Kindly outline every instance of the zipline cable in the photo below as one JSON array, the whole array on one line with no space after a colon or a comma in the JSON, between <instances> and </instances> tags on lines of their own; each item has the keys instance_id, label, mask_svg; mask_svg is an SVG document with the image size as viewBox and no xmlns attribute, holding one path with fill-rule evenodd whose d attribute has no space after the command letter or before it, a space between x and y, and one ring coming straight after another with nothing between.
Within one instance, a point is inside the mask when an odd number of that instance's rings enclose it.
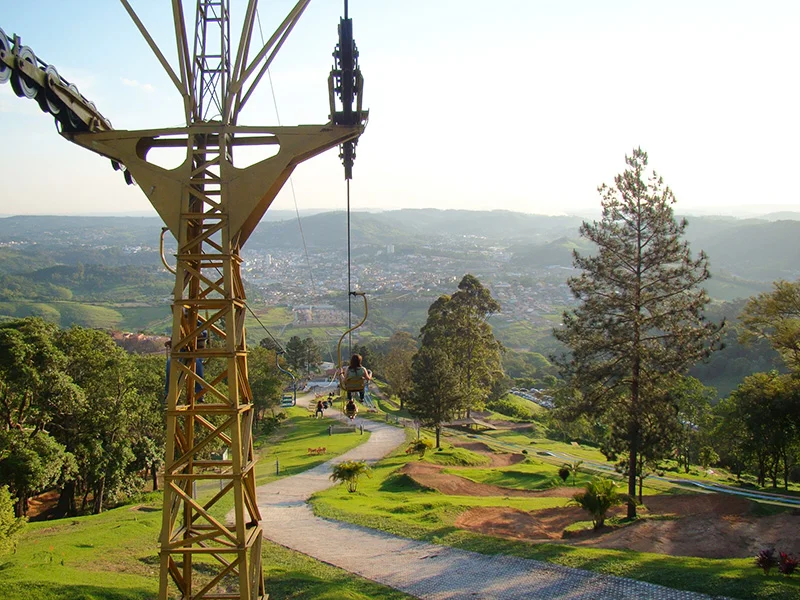
<instances>
[{"instance_id":1,"label":"zipline cable","mask_svg":"<svg viewBox=\"0 0 800 600\"><path fill-rule=\"evenodd\" d=\"M246 301L245 300L244 304L247 309L256 320L277 347L280 353L285 353L285 350L280 343L271 333L267 328L261 321Z\"/></svg>"},{"instance_id":2,"label":"zipline cable","mask_svg":"<svg viewBox=\"0 0 800 600\"><path fill-rule=\"evenodd\" d=\"M289 183L293 199L297 220L302 242L307 266L312 290L312 295L316 297L317 293L308 251L300 216L296 195L295 187L293 183L293 177L290 176ZM267 69L267 73L275 112L278 125L281 126L281 122L273 81L271 77L271 69ZM257 22L261 39L262 45L265 45L259 10L256 9Z\"/></svg>"},{"instance_id":3,"label":"zipline cable","mask_svg":"<svg viewBox=\"0 0 800 600\"><path fill-rule=\"evenodd\" d=\"M352 296L351 275L351 237L350 214L350 180L346 178L347 190L347 286L348 292L347 296L348 300L348 347L349 355L352 356L352 313L351 300Z\"/></svg>"}]
</instances>

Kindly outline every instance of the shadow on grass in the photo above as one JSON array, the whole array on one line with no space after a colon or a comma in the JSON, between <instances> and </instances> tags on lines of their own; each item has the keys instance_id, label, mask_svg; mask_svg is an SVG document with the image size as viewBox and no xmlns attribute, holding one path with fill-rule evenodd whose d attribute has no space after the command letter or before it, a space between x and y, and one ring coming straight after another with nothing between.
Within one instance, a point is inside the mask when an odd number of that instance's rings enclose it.
<instances>
[{"instance_id":1,"label":"shadow on grass","mask_svg":"<svg viewBox=\"0 0 800 600\"><path fill-rule=\"evenodd\" d=\"M282 598L296 600L406 600L412 598L403 593L361 578L344 571L299 555L268 543L265 549L264 563L265 571L265 588L270 598Z\"/></svg>"},{"instance_id":2,"label":"shadow on grass","mask_svg":"<svg viewBox=\"0 0 800 600\"><path fill-rule=\"evenodd\" d=\"M742 572L749 567L749 559L706 559L686 557L674 557L623 550L612 550L596 548L589 550L563 544L533 544L493 538L469 533L459 530L447 532L442 527L440 539L449 545L463 549L485 554L506 554L558 564L563 566L629 578L667 587L738 599L775 600L794 600L800 597L800 580L774 576L770 577L764 576L753 567L752 577Z\"/></svg>"},{"instance_id":3,"label":"shadow on grass","mask_svg":"<svg viewBox=\"0 0 800 600\"><path fill-rule=\"evenodd\" d=\"M5 600L27 600L33 598L40 600L152 600L157 594L156 588L150 589L139 588L122 590L90 585L73 585L62 583L19 582L14 584L0 584L0 596Z\"/></svg>"}]
</instances>

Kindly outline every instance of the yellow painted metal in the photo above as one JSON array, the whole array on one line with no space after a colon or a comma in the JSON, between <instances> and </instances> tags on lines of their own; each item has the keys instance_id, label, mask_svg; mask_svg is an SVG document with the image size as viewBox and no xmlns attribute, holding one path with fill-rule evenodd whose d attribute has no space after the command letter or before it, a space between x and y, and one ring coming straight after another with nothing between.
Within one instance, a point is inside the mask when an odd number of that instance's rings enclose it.
<instances>
[{"instance_id":1,"label":"yellow painted metal","mask_svg":"<svg viewBox=\"0 0 800 600\"><path fill-rule=\"evenodd\" d=\"M178 597L182 600L222 598L245 600L265 599L261 560L262 532L256 494L252 429L254 417L253 396L248 379L245 328L246 298L241 273L241 248L298 164L324 151L357 138L364 130L368 112L358 111L357 125L308 125L293 127L249 127L236 125L236 106L227 122L190 122L186 127L118 132L83 96L61 79L48 78L44 70L0 49L0 61L28 77L33 84L54 94L84 126L61 129L62 137L123 165L151 202L178 243L174 270L166 262L161 238L161 254L166 268L176 274L172 307L173 322L166 413L167 430L161 539L159 600ZM180 79L171 69L126 0L121 0L183 96L187 118L194 108L187 95L191 85L181 1L172 0L180 65ZM228 107L240 104L242 85L265 58L268 64L309 1L301 0L276 34L243 73L226 100ZM278 145L276 155L241 170L233 165L234 148L244 145ZM186 148L186 158L177 168L166 169L147 161L148 150L158 147ZM246 28L252 28L254 1L250 0ZM234 506L232 523L221 511L223 506ZM219 491L205 487L213 479L219 480ZM245 70L246 52L237 61L238 69Z\"/></svg>"},{"instance_id":2,"label":"yellow painted metal","mask_svg":"<svg viewBox=\"0 0 800 600\"><path fill-rule=\"evenodd\" d=\"M167 437L161 545L161 575L159 598L168 599L172 581L182 599L218 598L220 588L240 590L225 598L252 600L263 598L260 515L256 499L252 429L254 414L251 391L247 375L247 349L245 341L245 293L240 272L242 246L297 164L361 134L364 126L313 125L293 127L243 127L206 123L178 129L63 134L74 142L125 165L178 241L167 409ZM277 155L240 170L231 162L238 135L244 145L254 135L260 142L280 145ZM161 141L176 146L185 144L188 156L179 167L169 170L147 162L147 150ZM218 493L201 491L212 473L223 482ZM235 507L232 524L214 511L225 503ZM199 373L197 358L206 364L203 376Z\"/></svg>"}]
</instances>

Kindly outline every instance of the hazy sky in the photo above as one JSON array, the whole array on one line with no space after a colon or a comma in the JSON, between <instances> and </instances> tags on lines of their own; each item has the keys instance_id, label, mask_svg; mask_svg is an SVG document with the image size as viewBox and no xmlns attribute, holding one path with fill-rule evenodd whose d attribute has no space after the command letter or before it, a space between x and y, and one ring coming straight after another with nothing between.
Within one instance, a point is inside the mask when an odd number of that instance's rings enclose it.
<instances>
[{"instance_id":1,"label":"hazy sky","mask_svg":"<svg viewBox=\"0 0 800 600\"><path fill-rule=\"evenodd\" d=\"M624 156L638 145L648 151L651 164L675 191L679 211L730 212L743 205L800 210L800 195L791 180L800 161L799 1L709 0L349 0L371 121L359 144L352 186L353 208L500 208L533 213L588 212L599 208L598 185L624 169ZM18 33L25 44L79 88L119 130L183 125L178 94L118 1L110 0L0 0L0 25L7 35ZM6 150L0 163L0 214L79 214L147 211L150 205L138 188L128 188L109 162L59 138L51 117L40 112L35 102L16 98L8 84L0 86L0 130ZM282 124L327 122L327 81L343 0L313 0L271 71ZM299 209L345 207L345 187L335 150L302 164L293 177ZM130 0L169 58L175 55L169 0ZM269 81L265 78L240 123L276 125ZM294 4L292 0L260 0L260 17L267 37ZM246 1L230 0L234 32L239 29ZM292 195L284 191L272 207L293 210ZM193 16L195 1L183 0Z\"/></svg>"}]
</instances>

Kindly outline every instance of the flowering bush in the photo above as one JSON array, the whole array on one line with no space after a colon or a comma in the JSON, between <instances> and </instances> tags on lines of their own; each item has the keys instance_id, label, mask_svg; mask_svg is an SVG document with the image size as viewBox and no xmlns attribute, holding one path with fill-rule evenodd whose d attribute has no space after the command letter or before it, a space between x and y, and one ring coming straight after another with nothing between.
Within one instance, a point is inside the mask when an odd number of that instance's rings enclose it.
<instances>
[{"instance_id":1,"label":"flowering bush","mask_svg":"<svg viewBox=\"0 0 800 600\"><path fill-rule=\"evenodd\" d=\"M781 552L779 553L778 568L779 572L789 577L796 569L800 560L791 554Z\"/></svg>"}]
</instances>

